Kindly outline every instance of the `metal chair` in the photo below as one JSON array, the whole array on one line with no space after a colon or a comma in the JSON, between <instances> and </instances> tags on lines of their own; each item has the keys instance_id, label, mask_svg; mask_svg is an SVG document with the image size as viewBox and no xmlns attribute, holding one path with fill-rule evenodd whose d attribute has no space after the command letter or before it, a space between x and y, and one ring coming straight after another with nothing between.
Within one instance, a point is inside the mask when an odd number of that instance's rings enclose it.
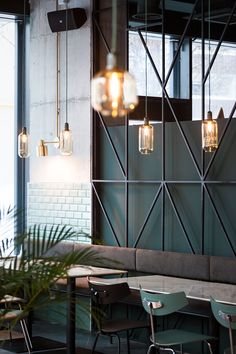
<instances>
[{"instance_id":1,"label":"metal chair","mask_svg":"<svg viewBox=\"0 0 236 354\"><path fill-rule=\"evenodd\" d=\"M131 293L128 284L124 282L124 283L108 285L102 285L91 282L88 278L88 282L91 293L92 298L98 306L99 312L97 317L98 329L92 349L93 354L100 334L111 336L110 337L116 336L118 340L118 353L120 354L120 337L118 333L122 331L126 331L127 339L127 345L128 353L130 353L129 332L132 329L145 328L149 327L148 321L132 320L126 318L118 319L108 319L107 313L108 312L104 310L104 306L116 303L128 296Z\"/></svg>"},{"instance_id":2,"label":"metal chair","mask_svg":"<svg viewBox=\"0 0 236 354\"><path fill-rule=\"evenodd\" d=\"M13 296L9 295L5 295L3 299L0 300L0 305L2 305L2 308L0 310L0 325L6 327L9 331L9 338L12 342L12 333L11 331L13 326L19 321L22 331L27 349L29 354L31 353L32 345L32 344L27 327L26 323L25 318L28 314L24 312L21 305L24 301L23 299ZM17 308L13 308L15 307L16 304Z\"/></svg>"},{"instance_id":3,"label":"metal chair","mask_svg":"<svg viewBox=\"0 0 236 354\"><path fill-rule=\"evenodd\" d=\"M148 312L150 316L151 326L151 335L150 339L152 343L149 347L148 354L150 354L153 347L159 350L167 350L173 353L176 353L171 347L176 345L180 346L181 353L183 353L183 345L188 343L195 342L204 341L207 343L209 351L212 354L212 350L211 345L209 341L216 338L207 335L196 333L178 329L172 329L161 331L155 332L154 321L153 316L163 316L171 314L179 310L187 305L188 301L184 292L173 293L169 294L156 294L150 293L140 289L141 296L142 302L144 309Z\"/></svg>"},{"instance_id":4,"label":"metal chair","mask_svg":"<svg viewBox=\"0 0 236 354\"><path fill-rule=\"evenodd\" d=\"M229 330L229 334L230 348L227 348L224 353L236 354L236 346L233 345L233 335L232 330L236 330L236 307L235 305L223 304L214 300L215 299L211 298L211 306L214 316L218 322Z\"/></svg>"}]
</instances>

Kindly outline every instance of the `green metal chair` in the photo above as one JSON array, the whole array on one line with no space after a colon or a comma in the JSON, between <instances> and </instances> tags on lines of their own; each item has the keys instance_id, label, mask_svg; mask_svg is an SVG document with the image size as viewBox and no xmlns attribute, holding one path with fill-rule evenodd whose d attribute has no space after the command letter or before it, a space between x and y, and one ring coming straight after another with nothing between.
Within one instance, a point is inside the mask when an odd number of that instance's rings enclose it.
<instances>
[{"instance_id":1,"label":"green metal chair","mask_svg":"<svg viewBox=\"0 0 236 354\"><path fill-rule=\"evenodd\" d=\"M163 316L168 315L175 312L188 305L188 301L184 292L173 293L169 294L156 294L150 293L140 289L141 296L142 302L144 309L148 312L150 316L151 328L151 335L150 339L152 343L149 347L148 354L150 354L153 347L159 350L167 350L173 353L176 353L171 347L176 345L180 346L181 353L183 353L183 344L187 344L187 343L203 341L207 343L209 351L212 354L212 350L210 341L216 338L207 335L185 331L185 330L176 329L172 329L161 331L155 332L154 324L154 320L153 316Z\"/></svg>"},{"instance_id":2,"label":"green metal chair","mask_svg":"<svg viewBox=\"0 0 236 354\"><path fill-rule=\"evenodd\" d=\"M227 328L228 328L229 332L230 348L226 349L224 353L236 354L236 346L233 346L233 337L232 330L236 330L236 307L235 305L223 304L214 300L215 299L211 298L211 305L212 311L217 321L223 326Z\"/></svg>"}]
</instances>

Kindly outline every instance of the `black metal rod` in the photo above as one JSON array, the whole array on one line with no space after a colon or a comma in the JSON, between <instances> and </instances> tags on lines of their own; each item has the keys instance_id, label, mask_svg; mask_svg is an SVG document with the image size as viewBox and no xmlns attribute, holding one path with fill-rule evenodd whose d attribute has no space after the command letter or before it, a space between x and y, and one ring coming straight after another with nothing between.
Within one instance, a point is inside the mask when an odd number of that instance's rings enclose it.
<instances>
[{"instance_id":1,"label":"black metal rod","mask_svg":"<svg viewBox=\"0 0 236 354\"><path fill-rule=\"evenodd\" d=\"M172 197L168 187L167 183L164 183L165 189L166 191L172 206L179 223L186 239L190 249L193 254L195 254L195 253L194 249L190 240L186 229L183 223L177 208Z\"/></svg>"},{"instance_id":2,"label":"black metal rod","mask_svg":"<svg viewBox=\"0 0 236 354\"><path fill-rule=\"evenodd\" d=\"M208 180L203 181L199 180L197 181L173 180L165 180L166 183L171 184L205 184L203 183L212 184L236 184L236 180L220 180L216 181ZM127 183L132 184L159 184L163 182L162 180L127 180ZM125 183L125 180L112 180L100 179L102 180L93 179L92 182L97 183Z\"/></svg>"},{"instance_id":3,"label":"black metal rod","mask_svg":"<svg viewBox=\"0 0 236 354\"><path fill-rule=\"evenodd\" d=\"M126 173L123 166L119 156L116 149L109 132L107 128L103 118L101 114L98 112L97 112L103 127L103 129L104 129L110 144L115 155L118 162L120 168L125 179L126 176Z\"/></svg>"},{"instance_id":4,"label":"black metal rod","mask_svg":"<svg viewBox=\"0 0 236 354\"><path fill-rule=\"evenodd\" d=\"M213 55L208 68L205 75L204 79L204 83L205 83L208 77L215 60L215 59L217 55L221 45L224 38L224 36L229 26L235 10L236 8L236 1L235 1L228 19L227 23L226 23L223 31L219 41Z\"/></svg>"},{"instance_id":5,"label":"black metal rod","mask_svg":"<svg viewBox=\"0 0 236 354\"><path fill-rule=\"evenodd\" d=\"M92 184L93 190L96 196L101 208L110 228L115 239L119 247L120 246L121 246L115 231L112 225L109 217L101 200L99 196L95 186L93 182Z\"/></svg>"},{"instance_id":6,"label":"black metal rod","mask_svg":"<svg viewBox=\"0 0 236 354\"><path fill-rule=\"evenodd\" d=\"M197 4L198 4L199 0L196 0L192 10L192 12L188 19L188 20L183 33L181 36L176 52L171 64L169 70L165 79L164 84L163 86L165 87L168 81L172 71L177 59L182 45L185 38L185 37L190 25L195 12Z\"/></svg>"},{"instance_id":7,"label":"black metal rod","mask_svg":"<svg viewBox=\"0 0 236 354\"><path fill-rule=\"evenodd\" d=\"M204 176L204 180L205 180L214 161L222 144L222 142L227 131L230 123L233 117L234 113L236 109L236 102L235 102L228 119L221 136L218 145L218 149L214 151L214 152L210 161L205 172Z\"/></svg>"},{"instance_id":8,"label":"black metal rod","mask_svg":"<svg viewBox=\"0 0 236 354\"><path fill-rule=\"evenodd\" d=\"M141 227L136 240L133 246L135 248L136 248L139 241L142 235L148 221L155 205L159 197L160 193L162 189L162 184L161 184L158 189L158 190L150 207L143 224Z\"/></svg>"},{"instance_id":9,"label":"black metal rod","mask_svg":"<svg viewBox=\"0 0 236 354\"><path fill-rule=\"evenodd\" d=\"M196 169L200 178L201 178L201 172L199 168L198 164L190 146L183 129L182 128L178 120L170 101L170 99L166 90L164 86L163 88L163 84L158 71L150 53L148 47L147 47L143 37L141 31L138 31L141 41L145 49L152 66L155 73L158 79L158 80L162 87L162 91L163 90L168 104L175 120L179 130L181 134L187 148L189 152Z\"/></svg>"},{"instance_id":10,"label":"black metal rod","mask_svg":"<svg viewBox=\"0 0 236 354\"><path fill-rule=\"evenodd\" d=\"M98 23L96 19L94 12L93 15L93 20L96 27L102 39L102 41L108 53L110 52L110 48L106 40L101 28Z\"/></svg>"},{"instance_id":11,"label":"black metal rod","mask_svg":"<svg viewBox=\"0 0 236 354\"><path fill-rule=\"evenodd\" d=\"M205 254L205 196L204 183L202 183L201 186L201 253L202 255Z\"/></svg>"},{"instance_id":12,"label":"black metal rod","mask_svg":"<svg viewBox=\"0 0 236 354\"><path fill-rule=\"evenodd\" d=\"M67 334L67 354L74 354L76 353L75 342L75 325L76 327L75 320L76 316L75 293L75 278L73 277L68 277L67 280Z\"/></svg>"},{"instance_id":13,"label":"black metal rod","mask_svg":"<svg viewBox=\"0 0 236 354\"><path fill-rule=\"evenodd\" d=\"M163 89L162 91L162 179L164 182L166 173L165 158L165 93ZM162 83L166 82L165 81L165 0L162 0L162 20L163 18L162 27ZM162 190L162 201L161 222L161 249L164 250L165 225L165 196L164 187Z\"/></svg>"},{"instance_id":14,"label":"black metal rod","mask_svg":"<svg viewBox=\"0 0 236 354\"><path fill-rule=\"evenodd\" d=\"M205 25L204 27L205 19L205 14L204 9L205 1L201 0L201 38L201 47L202 51L201 60L201 77L202 81L201 88L201 115L202 121L204 120L205 116L205 85L204 81L205 69ZM205 254L205 193L203 185L201 185L201 254ZM205 154L203 149L201 149L201 170L202 176L204 175L205 165Z\"/></svg>"},{"instance_id":15,"label":"black metal rod","mask_svg":"<svg viewBox=\"0 0 236 354\"><path fill-rule=\"evenodd\" d=\"M217 208L211 195L206 184L204 184L205 191L207 192L208 197L211 202L213 209L222 228L224 232L225 236L234 255L235 257L236 255L236 251L235 253L234 247L230 239L227 231L222 220Z\"/></svg>"}]
</instances>

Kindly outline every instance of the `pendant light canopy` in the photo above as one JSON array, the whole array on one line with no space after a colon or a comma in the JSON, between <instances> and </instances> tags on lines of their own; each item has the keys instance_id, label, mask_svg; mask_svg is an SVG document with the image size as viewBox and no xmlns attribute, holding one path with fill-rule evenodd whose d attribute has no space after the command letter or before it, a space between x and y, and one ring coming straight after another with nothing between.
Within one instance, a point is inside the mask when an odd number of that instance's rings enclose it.
<instances>
[{"instance_id":1,"label":"pendant light canopy","mask_svg":"<svg viewBox=\"0 0 236 354\"><path fill-rule=\"evenodd\" d=\"M106 68L95 75L91 83L91 103L93 108L104 115L104 116L121 117L134 110L138 103L138 99L136 89L136 83L134 77L129 72L117 67L116 50L117 24L117 0L112 0L112 47L111 52L108 53L107 58Z\"/></svg>"},{"instance_id":2,"label":"pendant light canopy","mask_svg":"<svg viewBox=\"0 0 236 354\"><path fill-rule=\"evenodd\" d=\"M18 156L21 158L25 158L29 157L30 153L29 152L29 133L28 135L26 127L23 127L22 131L18 136Z\"/></svg>"},{"instance_id":3,"label":"pendant light canopy","mask_svg":"<svg viewBox=\"0 0 236 354\"><path fill-rule=\"evenodd\" d=\"M208 111L207 119L205 119L202 123L202 148L203 148L205 152L214 152L218 147L218 125L216 121L212 117L212 112L210 111Z\"/></svg>"},{"instance_id":4,"label":"pendant light canopy","mask_svg":"<svg viewBox=\"0 0 236 354\"><path fill-rule=\"evenodd\" d=\"M143 125L139 126L139 152L146 155L152 153L153 151L154 134L154 130L152 125L150 125L147 113L147 75L147 52L145 52L145 114L144 121ZM145 0L145 31L146 47L147 45L147 0Z\"/></svg>"},{"instance_id":5,"label":"pendant light canopy","mask_svg":"<svg viewBox=\"0 0 236 354\"><path fill-rule=\"evenodd\" d=\"M66 3L66 23L65 44L65 48L66 46L65 55L65 106L65 113L66 119L64 127L60 134L60 151L61 155L68 156L72 154L73 150L73 146L72 133L70 129L69 130L68 115L68 0L64 0L64 3Z\"/></svg>"},{"instance_id":6,"label":"pendant light canopy","mask_svg":"<svg viewBox=\"0 0 236 354\"><path fill-rule=\"evenodd\" d=\"M205 152L214 152L218 147L218 126L217 121L212 118L212 112L210 109L211 103L210 98L211 100L210 83L210 70L209 72L209 110L207 115L207 119L203 120L202 123L202 147ZM211 51L210 42L210 1L212 0L208 0L208 19L209 23L208 32L209 38L208 42L209 60L209 69L210 67L210 49Z\"/></svg>"}]
</instances>

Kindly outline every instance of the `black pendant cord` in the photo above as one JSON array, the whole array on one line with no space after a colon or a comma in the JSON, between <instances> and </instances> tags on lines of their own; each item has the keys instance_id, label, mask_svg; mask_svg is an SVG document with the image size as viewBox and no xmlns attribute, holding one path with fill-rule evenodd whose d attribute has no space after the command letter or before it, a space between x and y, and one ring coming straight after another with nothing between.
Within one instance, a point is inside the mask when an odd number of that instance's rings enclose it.
<instances>
[{"instance_id":1,"label":"black pendant cord","mask_svg":"<svg viewBox=\"0 0 236 354\"><path fill-rule=\"evenodd\" d=\"M117 0L112 0L112 39L111 52L112 54L116 54L117 46Z\"/></svg>"},{"instance_id":2,"label":"black pendant cord","mask_svg":"<svg viewBox=\"0 0 236 354\"><path fill-rule=\"evenodd\" d=\"M148 80L147 63L147 51L145 51L145 122L146 124L148 119L147 108L147 103L148 87L147 88ZM147 1L149 0L145 0L145 37L146 47L147 45Z\"/></svg>"},{"instance_id":3,"label":"black pendant cord","mask_svg":"<svg viewBox=\"0 0 236 354\"><path fill-rule=\"evenodd\" d=\"M211 15L210 17L211 11L211 5L210 1L212 0L208 0L208 50L209 66L210 68L211 52L211 42L210 25ZM211 71L209 71L209 90L208 94L209 96L208 100L209 106L209 112L211 109L211 95L210 97L211 89Z\"/></svg>"},{"instance_id":4,"label":"black pendant cord","mask_svg":"<svg viewBox=\"0 0 236 354\"><path fill-rule=\"evenodd\" d=\"M25 46L25 42L26 34L25 36L26 26L25 22L26 18L26 0L24 0L24 2L23 7L24 5L23 14L23 22L22 41L22 45L23 49L22 54L22 101L21 103L22 117L21 119L24 126L25 124L25 50L26 50Z\"/></svg>"},{"instance_id":5,"label":"black pendant cord","mask_svg":"<svg viewBox=\"0 0 236 354\"><path fill-rule=\"evenodd\" d=\"M68 3L66 3L66 27L65 44L65 121L67 125L68 123L68 86Z\"/></svg>"}]
</instances>

